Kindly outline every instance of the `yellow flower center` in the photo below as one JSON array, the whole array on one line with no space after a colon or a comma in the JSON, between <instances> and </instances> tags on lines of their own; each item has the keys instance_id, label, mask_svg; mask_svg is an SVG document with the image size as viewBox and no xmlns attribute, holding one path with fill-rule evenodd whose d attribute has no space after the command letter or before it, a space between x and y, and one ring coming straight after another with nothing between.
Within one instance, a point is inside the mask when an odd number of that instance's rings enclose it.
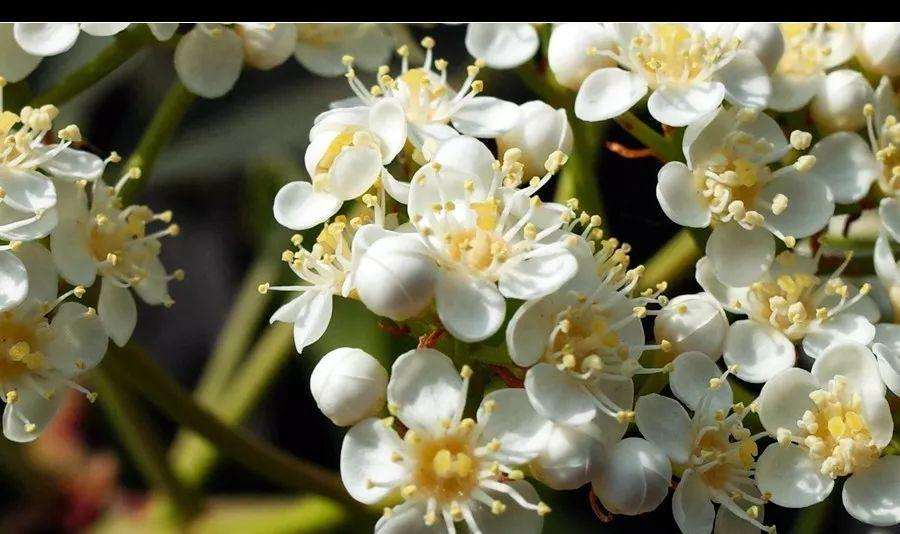
<instances>
[{"instance_id":1,"label":"yellow flower center","mask_svg":"<svg viewBox=\"0 0 900 534\"><path fill-rule=\"evenodd\" d=\"M36 329L42 324L46 326L46 322L42 319L35 324L25 324L15 319L8 313L4 313L0 318L0 383L11 381L30 371L38 371L43 367L44 357L36 348L38 344Z\"/></svg>"},{"instance_id":2,"label":"yellow flower center","mask_svg":"<svg viewBox=\"0 0 900 534\"><path fill-rule=\"evenodd\" d=\"M435 439L424 438L414 445L412 456L414 460L413 483L417 491L421 491L441 504L464 500L478 484L478 474L480 463L470 442L467 430L461 427L458 431Z\"/></svg>"},{"instance_id":3,"label":"yellow flower center","mask_svg":"<svg viewBox=\"0 0 900 534\"><path fill-rule=\"evenodd\" d=\"M733 52L740 43L735 39L727 42L715 36L707 37L703 32L693 31L680 24L654 24L650 33L643 33L633 38L630 44L630 59L636 63L636 67L643 69L652 89L662 84L675 85L685 85L708 78L715 66L726 53Z\"/></svg>"}]
</instances>

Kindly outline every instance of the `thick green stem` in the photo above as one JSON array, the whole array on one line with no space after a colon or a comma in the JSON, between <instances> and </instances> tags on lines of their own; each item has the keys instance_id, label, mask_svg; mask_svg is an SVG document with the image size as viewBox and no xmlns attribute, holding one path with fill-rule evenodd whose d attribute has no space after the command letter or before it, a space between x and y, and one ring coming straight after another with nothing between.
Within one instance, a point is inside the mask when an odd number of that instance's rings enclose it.
<instances>
[{"instance_id":1,"label":"thick green stem","mask_svg":"<svg viewBox=\"0 0 900 534\"><path fill-rule=\"evenodd\" d=\"M276 323L265 330L248 355L247 363L240 368L240 372L228 383L228 395L219 395L217 402L209 404L210 410L214 413L226 424L236 425L243 421L252 409L260 400L267 386L293 353L293 332L292 325L284 323ZM194 433L181 435L172 447L171 460L175 470L181 480L192 486L199 486L205 480L218 457L218 451L210 443Z\"/></svg>"},{"instance_id":2,"label":"thick green stem","mask_svg":"<svg viewBox=\"0 0 900 534\"><path fill-rule=\"evenodd\" d=\"M112 379L103 368L98 368L91 374L91 382L97 392L101 405L113 429L118 435L133 463L150 487L166 496L180 521L188 520L199 511L199 501L196 495L180 483L171 470L165 456L165 450L159 437L153 432L152 425L133 398Z\"/></svg>"},{"instance_id":3,"label":"thick green stem","mask_svg":"<svg viewBox=\"0 0 900 534\"><path fill-rule=\"evenodd\" d=\"M665 137L642 121L635 115L631 112L626 112L614 119L619 125L648 148L652 150L660 159L666 162L673 161L683 161L683 155L679 146Z\"/></svg>"},{"instance_id":4,"label":"thick green stem","mask_svg":"<svg viewBox=\"0 0 900 534\"><path fill-rule=\"evenodd\" d=\"M321 532L332 532L337 528L347 523L351 518L340 506L329 500L313 496L309 496L298 499L277 499L243 498L231 499L211 503L209 512L191 524L191 534L301 534Z\"/></svg>"},{"instance_id":5,"label":"thick green stem","mask_svg":"<svg viewBox=\"0 0 900 534\"><path fill-rule=\"evenodd\" d=\"M154 42L154 38L146 24L138 24L118 34L113 42L87 63L65 77L52 88L31 100L30 105L37 107L46 104L61 105L91 86L112 72L147 45Z\"/></svg>"},{"instance_id":6,"label":"thick green stem","mask_svg":"<svg viewBox=\"0 0 900 534\"><path fill-rule=\"evenodd\" d=\"M108 371L113 379L128 384L172 420L195 431L214 444L224 454L249 469L274 483L290 489L317 493L343 503L359 511L369 510L355 501L347 494L339 477L325 469L289 455L240 429L228 427L207 410L196 404L190 394L173 381L144 353L135 347L129 346L123 349L112 349L101 366Z\"/></svg>"},{"instance_id":7,"label":"thick green stem","mask_svg":"<svg viewBox=\"0 0 900 534\"><path fill-rule=\"evenodd\" d=\"M601 193L598 184L598 175L597 171L603 148L604 142L608 128L606 123L593 123L575 120L573 124L574 143L572 152L558 179L555 200L559 202L564 202L568 199L576 197L579 201L579 209L605 218L605 212Z\"/></svg>"},{"instance_id":8,"label":"thick green stem","mask_svg":"<svg viewBox=\"0 0 900 534\"><path fill-rule=\"evenodd\" d=\"M515 69L523 83L534 93L547 103L556 108L564 108L570 104L571 98L560 88L550 83L546 75L539 70L537 65L533 62L527 62L527 63Z\"/></svg>"},{"instance_id":9,"label":"thick green stem","mask_svg":"<svg viewBox=\"0 0 900 534\"><path fill-rule=\"evenodd\" d=\"M156 159L179 125L196 97L194 94L190 93L180 81L176 79L169 88L163 100L157 109L150 123L145 130L137 146L125 164L125 169L136 167L141 168L141 175L145 178L151 173ZM125 199L132 199L146 179L141 180L132 180L125 185L122 195Z\"/></svg>"},{"instance_id":10,"label":"thick green stem","mask_svg":"<svg viewBox=\"0 0 900 534\"><path fill-rule=\"evenodd\" d=\"M654 288L658 283L665 282L670 284L678 282L685 278L691 271L697 260L702 256L702 251L689 229L682 229L673 237L645 263L645 270L641 278L639 289Z\"/></svg>"}]
</instances>

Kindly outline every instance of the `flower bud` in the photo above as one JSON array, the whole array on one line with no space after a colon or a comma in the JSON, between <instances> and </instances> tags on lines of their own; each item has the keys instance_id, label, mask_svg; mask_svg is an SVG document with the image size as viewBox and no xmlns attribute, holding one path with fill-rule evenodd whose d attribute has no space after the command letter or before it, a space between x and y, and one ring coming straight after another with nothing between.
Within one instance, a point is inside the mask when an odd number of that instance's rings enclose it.
<instances>
[{"instance_id":1,"label":"flower bud","mask_svg":"<svg viewBox=\"0 0 900 534\"><path fill-rule=\"evenodd\" d=\"M542 452L530 465L532 474L543 483L555 490L569 490L576 489L586 484L599 474L600 461L603 453L603 445L591 437L575 429L560 426L556 426L551 434L547 444Z\"/></svg>"},{"instance_id":2,"label":"flower bud","mask_svg":"<svg viewBox=\"0 0 900 534\"><path fill-rule=\"evenodd\" d=\"M781 30L778 24L768 23L740 23L735 32L735 36L741 40L741 49L747 50L753 53L770 73L774 71L784 52L785 44Z\"/></svg>"},{"instance_id":3,"label":"flower bud","mask_svg":"<svg viewBox=\"0 0 900 534\"><path fill-rule=\"evenodd\" d=\"M600 68L617 66L615 60L598 52L612 49L616 44L614 39L601 25L594 23L566 23L555 26L550 38L547 52L549 67L560 84L573 90L578 90L585 78L594 71Z\"/></svg>"},{"instance_id":4,"label":"flower bud","mask_svg":"<svg viewBox=\"0 0 900 534\"><path fill-rule=\"evenodd\" d=\"M824 133L828 133L836 131L854 131L866 126L866 119L863 112L863 107L874 99L874 92L870 85L861 73L846 68L829 73L820 87L818 92L811 102L810 110L812 118L818 128Z\"/></svg>"},{"instance_id":5,"label":"flower bud","mask_svg":"<svg viewBox=\"0 0 900 534\"><path fill-rule=\"evenodd\" d=\"M672 471L669 458L657 447L644 439L633 437L620 441L610 449L604 460L599 476L592 481L593 490L603 505L613 514L636 515L654 510L659 506L668 494Z\"/></svg>"},{"instance_id":6,"label":"flower bud","mask_svg":"<svg viewBox=\"0 0 900 534\"><path fill-rule=\"evenodd\" d=\"M238 25L238 29L243 41L246 64L260 70L268 70L278 66L285 62L294 52L297 40L296 24L263 24L255 23Z\"/></svg>"},{"instance_id":7,"label":"flower bud","mask_svg":"<svg viewBox=\"0 0 900 534\"><path fill-rule=\"evenodd\" d=\"M336 349L325 355L316 366L311 374L310 385L311 392L321 412L338 426L349 426L378 413L385 404L388 373L378 361L363 350L345 347Z\"/></svg>"},{"instance_id":8,"label":"flower bud","mask_svg":"<svg viewBox=\"0 0 900 534\"><path fill-rule=\"evenodd\" d=\"M546 173L544 165L550 155L557 150L567 153L571 151L573 140L573 133L563 109L555 109L542 101L536 100L520 105L520 119L516 127L497 138L499 154L511 148L519 148L522 152L521 162L526 176L540 176Z\"/></svg>"},{"instance_id":9,"label":"flower bud","mask_svg":"<svg viewBox=\"0 0 900 534\"><path fill-rule=\"evenodd\" d=\"M875 23L867 23L862 26L859 36L858 57L866 69L882 75L895 76L900 75L900 23L892 22L877 22Z\"/></svg>"},{"instance_id":10,"label":"flower bud","mask_svg":"<svg viewBox=\"0 0 900 534\"><path fill-rule=\"evenodd\" d=\"M704 353L715 360L722 355L723 345L729 323L722 306L716 300L706 293L699 293L679 296L671 300L654 321L654 333L657 340L667 340L672 344L675 354L695 351Z\"/></svg>"},{"instance_id":11,"label":"flower bud","mask_svg":"<svg viewBox=\"0 0 900 534\"><path fill-rule=\"evenodd\" d=\"M436 266L417 234L401 234L394 236L382 238L371 245L360 260L355 273L356 288L361 300L372 312L396 321L406 320L417 315L431 303L434 295Z\"/></svg>"}]
</instances>

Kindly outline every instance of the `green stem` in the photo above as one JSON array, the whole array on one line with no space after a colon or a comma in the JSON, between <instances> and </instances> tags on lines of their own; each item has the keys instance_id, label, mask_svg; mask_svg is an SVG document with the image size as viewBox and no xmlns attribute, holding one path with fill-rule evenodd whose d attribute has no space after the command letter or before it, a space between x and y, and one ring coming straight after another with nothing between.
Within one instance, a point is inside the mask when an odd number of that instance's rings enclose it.
<instances>
[{"instance_id":1,"label":"green stem","mask_svg":"<svg viewBox=\"0 0 900 534\"><path fill-rule=\"evenodd\" d=\"M252 498L234 498L211 503L209 512L191 524L191 534L301 534L319 532L332 532L351 519L340 506L329 500L314 496L308 496L299 499L293 498L268 499Z\"/></svg>"},{"instance_id":2,"label":"green stem","mask_svg":"<svg viewBox=\"0 0 900 534\"><path fill-rule=\"evenodd\" d=\"M254 406L258 403L267 387L288 360L293 351L293 332L292 325L284 323L277 323L266 329L249 354L246 363L229 383L227 395L220 395L216 403L209 405L211 410L223 422L230 425L236 425L243 421ZM218 458L218 451L210 443L194 433L180 435L173 446L170 459L179 478L189 485L198 486L203 483Z\"/></svg>"},{"instance_id":3,"label":"green stem","mask_svg":"<svg viewBox=\"0 0 900 534\"><path fill-rule=\"evenodd\" d=\"M197 405L189 394L161 370L145 353L133 346L127 346L123 349L113 348L101 364L115 380L128 384L172 420L195 431L214 444L221 452L242 465L274 483L290 489L317 493L347 505L358 511L369 510L353 500L345 490L339 477L326 469L289 455L242 430L228 427L207 410Z\"/></svg>"},{"instance_id":4,"label":"green stem","mask_svg":"<svg viewBox=\"0 0 900 534\"><path fill-rule=\"evenodd\" d=\"M601 193L598 184L598 175L597 171L603 150L602 150L608 129L607 123L593 123L576 120L573 127L574 140L573 149L568 161L562 170L557 183L555 198L556 202L564 202L568 199L576 197L579 201L579 209L605 218L605 212Z\"/></svg>"},{"instance_id":5,"label":"green stem","mask_svg":"<svg viewBox=\"0 0 900 534\"><path fill-rule=\"evenodd\" d=\"M196 96L189 92L177 78L172 84L141 137L137 146L125 164L125 169L136 167L141 168L142 176L146 178L152 171L155 162L159 154L167 143L182 120ZM122 197L128 199L132 197L146 180L131 180L124 186Z\"/></svg>"},{"instance_id":6,"label":"green stem","mask_svg":"<svg viewBox=\"0 0 900 534\"><path fill-rule=\"evenodd\" d=\"M655 287L658 283L665 282L671 284L679 282L687 276L697 261L702 255L702 251L689 229L682 229L651 257L645 264L645 270L641 278L639 290Z\"/></svg>"},{"instance_id":7,"label":"green stem","mask_svg":"<svg viewBox=\"0 0 900 534\"><path fill-rule=\"evenodd\" d=\"M164 447L158 436L154 433L150 422L133 398L112 379L104 369L98 368L91 375L92 386L96 389L102 407L108 418L113 429L117 434L135 466L151 488L164 494L172 505L179 520L184 521L194 516L199 510L199 502L197 496L180 483L171 470L166 460Z\"/></svg>"},{"instance_id":8,"label":"green stem","mask_svg":"<svg viewBox=\"0 0 900 534\"><path fill-rule=\"evenodd\" d=\"M65 77L52 88L34 98L29 104L35 107L48 104L60 106L97 82L115 70L144 47L153 42L154 38L147 25L141 24L132 27L118 34L113 42L87 63Z\"/></svg>"},{"instance_id":9,"label":"green stem","mask_svg":"<svg viewBox=\"0 0 900 534\"><path fill-rule=\"evenodd\" d=\"M549 83L546 76L540 72L535 62L531 61L515 69L523 83L533 92L548 104L556 108L562 108L566 107L570 104L571 98L562 90L558 89Z\"/></svg>"},{"instance_id":10,"label":"green stem","mask_svg":"<svg viewBox=\"0 0 900 534\"><path fill-rule=\"evenodd\" d=\"M671 161L683 161L683 156L680 147L667 139L662 135L642 121L635 115L631 112L626 112L614 119L619 125L648 148L649 148L662 160L666 162Z\"/></svg>"}]
</instances>

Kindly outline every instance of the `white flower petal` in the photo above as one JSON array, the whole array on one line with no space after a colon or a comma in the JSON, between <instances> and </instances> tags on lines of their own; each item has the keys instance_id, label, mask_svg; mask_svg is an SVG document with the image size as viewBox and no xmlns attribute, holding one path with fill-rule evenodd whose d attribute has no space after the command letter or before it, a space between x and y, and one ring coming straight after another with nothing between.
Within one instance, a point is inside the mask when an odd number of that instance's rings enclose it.
<instances>
[{"instance_id":1,"label":"white flower petal","mask_svg":"<svg viewBox=\"0 0 900 534\"><path fill-rule=\"evenodd\" d=\"M855 341L864 345L870 344L875 334L875 326L865 317L852 313L844 312L828 319L821 324L821 329L806 336L803 341L804 352L812 358L816 358L827 348L836 342L843 340Z\"/></svg>"},{"instance_id":2,"label":"white flower petal","mask_svg":"<svg viewBox=\"0 0 900 534\"><path fill-rule=\"evenodd\" d=\"M820 463L810 458L806 451L795 445L784 447L777 445L769 445L757 459L756 478L760 491L771 493L771 502L787 508L803 508L823 501L832 491L835 481L827 475L820 474Z\"/></svg>"},{"instance_id":3,"label":"white flower petal","mask_svg":"<svg viewBox=\"0 0 900 534\"><path fill-rule=\"evenodd\" d=\"M635 406L635 422L644 438L663 450L673 463L680 464L685 464L690 456L694 437L691 425L691 419L680 403L672 399L654 393L640 397Z\"/></svg>"},{"instance_id":4,"label":"white flower petal","mask_svg":"<svg viewBox=\"0 0 900 534\"><path fill-rule=\"evenodd\" d=\"M0 25L0 75L7 79L8 82L13 83L20 81L30 74L42 60L41 56L33 55L24 51L16 41L14 37L14 25L10 23L4 23Z\"/></svg>"},{"instance_id":5,"label":"white flower petal","mask_svg":"<svg viewBox=\"0 0 900 534\"><path fill-rule=\"evenodd\" d=\"M896 395L900 396L900 353L895 349L883 344L876 342L873 346L873 351L876 355L878 359L879 371L886 386ZM880 326L900 326L900 325L877 325Z\"/></svg>"},{"instance_id":6,"label":"white flower petal","mask_svg":"<svg viewBox=\"0 0 900 534\"><path fill-rule=\"evenodd\" d=\"M101 282L101 287L98 302L98 307L97 311L104 326L110 338L120 347L124 346L131 337L137 322L137 307L129 289L121 287L112 278L104 277Z\"/></svg>"},{"instance_id":7,"label":"white flower petal","mask_svg":"<svg viewBox=\"0 0 900 534\"><path fill-rule=\"evenodd\" d=\"M692 469L688 469L681 478L673 494L672 505L674 518L683 534L708 534L713 528L716 513L704 481L698 473Z\"/></svg>"},{"instance_id":8,"label":"white flower petal","mask_svg":"<svg viewBox=\"0 0 900 534\"><path fill-rule=\"evenodd\" d=\"M408 351L399 357L393 364L387 391L389 403L397 406L399 419L407 426L419 432L428 432L441 429L441 420L450 420L464 407L460 405L466 401L461 395L462 387L462 378L451 360L439 351L425 348Z\"/></svg>"},{"instance_id":9,"label":"white flower petal","mask_svg":"<svg viewBox=\"0 0 900 534\"><path fill-rule=\"evenodd\" d=\"M80 23L80 29L91 36L104 37L112 36L126 29L131 23L114 22L100 23L95 22L93 23Z\"/></svg>"},{"instance_id":10,"label":"white flower petal","mask_svg":"<svg viewBox=\"0 0 900 534\"><path fill-rule=\"evenodd\" d=\"M601 474L599 470L603 449L603 445L587 434L563 425L553 425L545 447L537 458L529 464L532 474L544 484L555 490L571 490L579 488Z\"/></svg>"},{"instance_id":11,"label":"white flower petal","mask_svg":"<svg viewBox=\"0 0 900 534\"><path fill-rule=\"evenodd\" d=\"M881 200L879 207L879 215L882 221L882 225L890 234L895 241L900 242L900 201L893 198L886 198Z\"/></svg>"},{"instance_id":12,"label":"white flower petal","mask_svg":"<svg viewBox=\"0 0 900 534\"><path fill-rule=\"evenodd\" d=\"M447 534L447 529L443 520L438 520L435 524L430 526L426 525L423 519L427 511L426 502L420 501L407 501L393 508L389 517L383 515L377 522L374 529L374 534Z\"/></svg>"},{"instance_id":13,"label":"white flower petal","mask_svg":"<svg viewBox=\"0 0 900 534\"><path fill-rule=\"evenodd\" d=\"M443 325L454 337L466 342L475 342L484 340L494 334L502 326L506 313L506 303L502 295L494 284L481 278L466 276L458 272L442 270L439 271L435 294L437 311Z\"/></svg>"},{"instance_id":14,"label":"white flower petal","mask_svg":"<svg viewBox=\"0 0 900 534\"><path fill-rule=\"evenodd\" d=\"M669 384L673 394L691 410L696 411L707 394L712 396L708 403L710 413L720 409L725 410L731 406L733 397L731 388L727 381L723 381L721 385L715 389L710 388L710 380L714 378L720 378L722 374L717 364L706 354L699 352L686 352L675 358L673 371L669 376Z\"/></svg>"},{"instance_id":15,"label":"white flower petal","mask_svg":"<svg viewBox=\"0 0 900 534\"><path fill-rule=\"evenodd\" d=\"M822 139L811 149L810 154L816 157L815 175L825 182L831 190L836 202L841 203L857 202L867 194L871 185L882 174L882 166L873 155L870 147L858 134L847 132L837 132Z\"/></svg>"},{"instance_id":16,"label":"white flower petal","mask_svg":"<svg viewBox=\"0 0 900 534\"><path fill-rule=\"evenodd\" d=\"M578 92L575 103L575 114L579 119L593 122L605 120L619 116L643 98L648 88L646 79L642 75L617 68L602 68L587 76Z\"/></svg>"},{"instance_id":17,"label":"white flower petal","mask_svg":"<svg viewBox=\"0 0 900 534\"><path fill-rule=\"evenodd\" d=\"M524 23L470 23L467 29L465 40L467 50L474 57L483 59L488 67L496 69L510 69L523 64L533 57L539 48L540 42L536 29L530 24Z\"/></svg>"},{"instance_id":18,"label":"white flower petal","mask_svg":"<svg viewBox=\"0 0 900 534\"><path fill-rule=\"evenodd\" d=\"M741 307L742 303L746 301L749 289L747 286L739 287L733 287L725 284L720 281L717 276L711 261L708 257L704 256L697 261L695 273L695 278L697 282L703 289L720 303L724 309L732 313L739 314L747 313Z\"/></svg>"},{"instance_id":19,"label":"white flower petal","mask_svg":"<svg viewBox=\"0 0 900 534\"><path fill-rule=\"evenodd\" d=\"M765 108L772 91L771 83L766 69L760 60L751 52L747 50L737 50L727 62L719 66L715 73L715 78L724 85L726 98L735 105L761 109Z\"/></svg>"},{"instance_id":20,"label":"white flower petal","mask_svg":"<svg viewBox=\"0 0 900 534\"><path fill-rule=\"evenodd\" d=\"M89 248L88 231L82 218L63 217L50 235L50 248L55 265L61 277L71 284L89 286L93 285L97 272L97 262Z\"/></svg>"},{"instance_id":21,"label":"white flower petal","mask_svg":"<svg viewBox=\"0 0 900 534\"><path fill-rule=\"evenodd\" d=\"M819 384L808 371L797 368L792 368L783 371L768 381L763 387L759 396L759 415L761 423L770 433L774 433L780 428L785 428L793 432L798 431L797 422L807 410L815 410L815 405L809 397L810 393L820 388Z\"/></svg>"},{"instance_id":22,"label":"white flower petal","mask_svg":"<svg viewBox=\"0 0 900 534\"><path fill-rule=\"evenodd\" d=\"M597 412L596 406L597 402L578 379L563 371L558 370L553 364L541 363L528 370L525 380L525 388L531 402L537 412L553 421L570 426L587 423L592 420Z\"/></svg>"},{"instance_id":23,"label":"white flower petal","mask_svg":"<svg viewBox=\"0 0 900 534\"><path fill-rule=\"evenodd\" d=\"M40 210L46 210L56 205L57 199L56 191L52 181L38 172L4 165L0 169L0 183L4 191L3 202L10 207L17 210L33 212Z\"/></svg>"},{"instance_id":24,"label":"white flower petal","mask_svg":"<svg viewBox=\"0 0 900 534\"><path fill-rule=\"evenodd\" d=\"M333 298L329 287L323 290L309 291L304 295L308 300L304 301L304 305L298 307L297 315L294 321L293 335L297 352L301 354L303 349L320 339L327 329L332 316Z\"/></svg>"},{"instance_id":25,"label":"white flower petal","mask_svg":"<svg viewBox=\"0 0 900 534\"><path fill-rule=\"evenodd\" d=\"M765 185L760 194L761 198L770 199L781 193L788 198L788 207L778 215L771 212L771 205L758 205L757 209L764 214L766 221L785 235L797 238L806 237L822 229L834 213L834 200L830 190L824 182L818 179L814 171L804 173L791 166L774 171L772 181Z\"/></svg>"},{"instance_id":26,"label":"white flower petal","mask_svg":"<svg viewBox=\"0 0 900 534\"><path fill-rule=\"evenodd\" d=\"M88 313L88 309L82 304L74 302L65 302L59 306L51 323L52 338L49 344L44 347L44 352L51 367L66 377L74 377L97 366L107 351L109 339L100 318L94 313Z\"/></svg>"},{"instance_id":27,"label":"white flower petal","mask_svg":"<svg viewBox=\"0 0 900 534\"><path fill-rule=\"evenodd\" d=\"M339 210L342 203L341 199L331 193L315 191L311 183L303 181L296 181L287 184L280 189L274 200L273 211L275 218L281 225L294 230L302 230L314 227L326 221Z\"/></svg>"},{"instance_id":28,"label":"white flower petal","mask_svg":"<svg viewBox=\"0 0 900 534\"><path fill-rule=\"evenodd\" d=\"M524 389L519 388L513 389L508 388L494 391L486 395L478 411L478 421L485 421L479 438L480 442L488 442L492 439L497 439L501 445L500 449L492 456L509 465L522 465L537 457L548 441L553 425L534 410ZM495 401L494 411L489 415L484 412L484 402L489 400Z\"/></svg>"},{"instance_id":29,"label":"white flower petal","mask_svg":"<svg viewBox=\"0 0 900 534\"><path fill-rule=\"evenodd\" d=\"M711 216L708 205L696 186L696 179L692 172L683 162L669 162L661 168L658 174L658 182L656 190L656 196L661 207L667 216L679 225L697 228L709 226Z\"/></svg>"},{"instance_id":30,"label":"white flower petal","mask_svg":"<svg viewBox=\"0 0 900 534\"><path fill-rule=\"evenodd\" d=\"M520 114L519 106L513 103L493 97L475 97L466 102L452 117L453 126L462 134L482 138L494 138L508 131L516 126L519 120Z\"/></svg>"},{"instance_id":31,"label":"white flower petal","mask_svg":"<svg viewBox=\"0 0 900 534\"><path fill-rule=\"evenodd\" d=\"M45 57L59 54L68 50L74 45L78 37L80 31L78 23L16 23L14 29L15 39L24 51L32 55Z\"/></svg>"},{"instance_id":32,"label":"white flower petal","mask_svg":"<svg viewBox=\"0 0 900 534\"><path fill-rule=\"evenodd\" d=\"M498 515L493 513L488 505L474 500L471 503L474 521L483 532L490 533L511 532L525 534L541 534L544 518L530 509L523 508L510 496L502 492L487 490L486 493L492 498L501 501L506 507L504 512ZM504 483L533 505L541 501L539 496L530 483L523 481L511 481Z\"/></svg>"},{"instance_id":33,"label":"white flower petal","mask_svg":"<svg viewBox=\"0 0 900 534\"><path fill-rule=\"evenodd\" d=\"M793 367L796 361L796 352L793 344L782 332L767 324L763 324L750 320L741 320L732 324L726 337L723 358L727 366L737 365L736 376L745 381L755 383L763 383L785 370Z\"/></svg>"},{"instance_id":34,"label":"white flower petal","mask_svg":"<svg viewBox=\"0 0 900 534\"><path fill-rule=\"evenodd\" d=\"M380 486L371 486L367 483L371 480L386 481L397 480L398 484L403 482L403 477L407 475L404 465L391 461L392 453L396 452L400 439L392 429L386 428L380 420L371 418L354 425L345 435L341 449L340 468L342 481L349 494L356 500L366 504L375 504L396 489L390 485Z\"/></svg>"},{"instance_id":35,"label":"white flower petal","mask_svg":"<svg viewBox=\"0 0 900 534\"><path fill-rule=\"evenodd\" d=\"M856 472L845 482L842 494L842 499L845 508L849 514L860 521L873 526L886 527L900 524L900 491L896 491L900 486L900 457L894 456L886 456L877 460L875 464L866 469Z\"/></svg>"},{"instance_id":36,"label":"white flower petal","mask_svg":"<svg viewBox=\"0 0 900 534\"><path fill-rule=\"evenodd\" d=\"M407 140L407 123L403 107L394 99L383 98L379 100L370 108L368 120L369 129L377 135L382 144L381 148L382 154L382 163L386 164L393 160L403 147Z\"/></svg>"},{"instance_id":37,"label":"white flower petal","mask_svg":"<svg viewBox=\"0 0 900 534\"><path fill-rule=\"evenodd\" d=\"M506 340L511 359L518 365L527 367L535 364L544 353L547 347L550 333L557 323L556 314L560 311L556 305L552 295L547 297L526 302L518 308L508 323L506 331Z\"/></svg>"},{"instance_id":38,"label":"white flower petal","mask_svg":"<svg viewBox=\"0 0 900 534\"><path fill-rule=\"evenodd\" d=\"M269 70L282 64L294 54L297 40L297 30L295 24L246 23L237 25L240 27L246 63L254 68L262 70Z\"/></svg>"},{"instance_id":39,"label":"white flower petal","mask_svg":"<svg viewBox=\"0 0 900 534\"><path fill-rule=\"evenodd\" d=\"M682 147L686 162L689 168L699 167L723 149L725 136L732 131L735 125L735 120L733 111L717 108L692 121L685 127L682 142Z\"/></svg>"},{"instance_id":40,"label":"white flower petal","mask_svg":"<svg viewBox=\"0 0 900 534\"><path fill-rule=\"evenodd\" d=\"M849 341L843 341L832 345L822 352L812 366L811 373L821 385L825 385L837 375L846 377L851 388L861 395L864 406L874 408L878 406L884 400L885 386L880 376L876 357L866 346Z\"/></svg>"},{"instance_id":41,"label":"white flower petal","mask_svg":"<svg viewBox=\"0 0 900 534\"><path fill-rule=\"evenodd\" d=\"M675 86L660 86L654 90L647 102L648 111L657 121L670 126L684 126L718 107L722 102L725 95L725 88L721 82L700 82L685 87Z\"/></svg>"},{"instance_id":42,"label":"white flower petal","mask_svg":"<svg viewBox=\"0 0 900 534\"><path fill-rule=\"evenodd\" d=\"M56 390L48 399L32 388L17 390L18 398L16 402L7 404L3 414L3 435L11 441L22 443L30 442L36 439L45 430L59 409L65 397L65 390ZM36 426L30 433L23 419Z\"/></svg>"},{"instance_id":43,"label":"white flower petal","mask_svg":"<svg viewBox=\"0 0 900 534\"><path fill-rule=\"evenodd\" d=\"M28 300L32 299L45 303L51 303L56 299L58 290L58 275L53 263L52 254L42 245L35 242L22 243L14 253L25 267L27 274ZM0 267L0 271L6 276L15 277L21 273L16 265L9 265L12 271L8 272Z\"/></svg>"},{"instance_id":44,"label":"white flower petal","mask_svg":"<svg viewBox=\"0 0 900 534\"><path fill-rule=\"evenodd\" d=\"M378 152L369 148L357 147L350 147L342 150L335 158L328 175L328 191L343 201L354 199L363 195L374 183L382 167L381 159Z\"/></svg>"},{"instance_id":45,"label":"white flower petal","mask_svg":"<svg viewBox=\"0 0 900 534\"><path fill-rule=\"evenodd\" d=\"M74 182L80 180L95 181L101 177L105 168L105 161L97 156L88 152L69 148L65 148L59 152L51 159L39 166L48 172L55 178ZM53 149L56 145L48 145L46 149Z\"/></svg>"},{"instance_id":46,"label":"white flower petal","mask_svg":"<svg viewBox=\"0 0 900 534\"><path fill-rule=\"evenodd\" d=\"M753 282L759 279L769 268L774 258L775 244L771 235L765 229L758 227L751 230L745 230L736 223L729 223L714 228L706 244L706 254L709 259L718 279L725 284L735 287L749 286Z\"/></svg>"},{"instance_id":47,"label":"white flower petal","mask_svg":"<svg viewBox=\"0 0 900 534\"><path fill-rule=\"evenodd\" d=\"M493 164L495 159L491 151L481 141L469 136L456 136L441 143L432 160L444 167L448 167L467 175L466 179L472 179L475 183L475 193L479 194L488 190L493 179Z\"/></svg>"},{"instance_id":48,"label":"white flower petal","mask_svg":"<svg viewBox=\"0 0 900 534\"><path fill-rule=\"evenodd\" d=\"M8 251L0 251L0 311L5 311L18 305L25 299L29 292L29 278L25 266L21 260L12 253Z\"/></svg>"},{"instance_id":49,"label":"white flower petal","mask_svg":"<svg viewBox=\"0 0 900 534\"><path fill-rule=\"evenodd\" d=\"M601 503L613 514L636 515L654 510L659 506L668 494L672 472L669 458L660 450L649 442L640 438L632 437L620 441L608 452L599 476L593 480L592 486Z\"/></svg>"},{"instance_id":50,"label":"white flower petal","mask_svg":"<svg viewBox=\"0 0 900 534\"><path fill-rule=\"evenodd\" d=\"M527 300L541 297L550 294L558 289L575 275L578 264L572 253L567 246L561 243L555 243L540 247L526 253L509 262L504 267L500 275L498 286L501 293L508 298Z\"/></svg>"},{"instance_id":51,"label":"white flower petal","mask_svg":"<svg viewBox=\"0 0 900 534\"><path fill-rule=\"evenodd\" d=\"M155 38L160 42L167 41L173 37L177 30L179 25L178 23L147 23L148 27Z\"/></svg>"},{"instance_id":52,"label":"white flower petal","mask_svg":"<svg viewBox=\"0 0 900 534\"><path fill-rule=\"evenodd\" d=\"M233 30L215 25L208 29L198 26L183 36L176 47L174 58L174 65L180 79L191 92L206 98L216 98L228 93L238 80L243 66L244 58L243 42ZM212 31L217 31L214 37Z\"/></svg>"},{"instance_id":53,"label":"white flower petal","mask_svg":"<svg viewBox=\"0 0 900 534\"><path fill-rule=\"evenodd\" d=\"M815 95L825 78L825 74L821 72L813 75L788 75L777 73L771 74L772 92L769 99L768 107L776 111L783 112L795 111L805 106Z\"/></svg>"},{"instance_id":54,"label":"white flower petal","mask_svg":"<svg viewBox=\"0 0 900 534\"><path fill-rule=\"evenodd\" d=\"M879 280L889 292L892 287L900 287L900 265L895 261L888 238L880 232L875 244L873 252L873 260L874 268Z\"/></svg>"},{"instance_id":55,"label":"white flower petal","mask_svg":"<svg viewBox=\"0 0 900 534\"><path fill-rule=\"evenodd\" d=\"M4 203L0 207L0 226L17 224L18 226L8 227L0 232L0 238L10 241L34 241L48 236L57 225L59 213L56 208L50 208L43 212L41 216L29 223L20 225L19 224L36 216L35 212L17 210Z\"/></svg>"}]
</instances>

